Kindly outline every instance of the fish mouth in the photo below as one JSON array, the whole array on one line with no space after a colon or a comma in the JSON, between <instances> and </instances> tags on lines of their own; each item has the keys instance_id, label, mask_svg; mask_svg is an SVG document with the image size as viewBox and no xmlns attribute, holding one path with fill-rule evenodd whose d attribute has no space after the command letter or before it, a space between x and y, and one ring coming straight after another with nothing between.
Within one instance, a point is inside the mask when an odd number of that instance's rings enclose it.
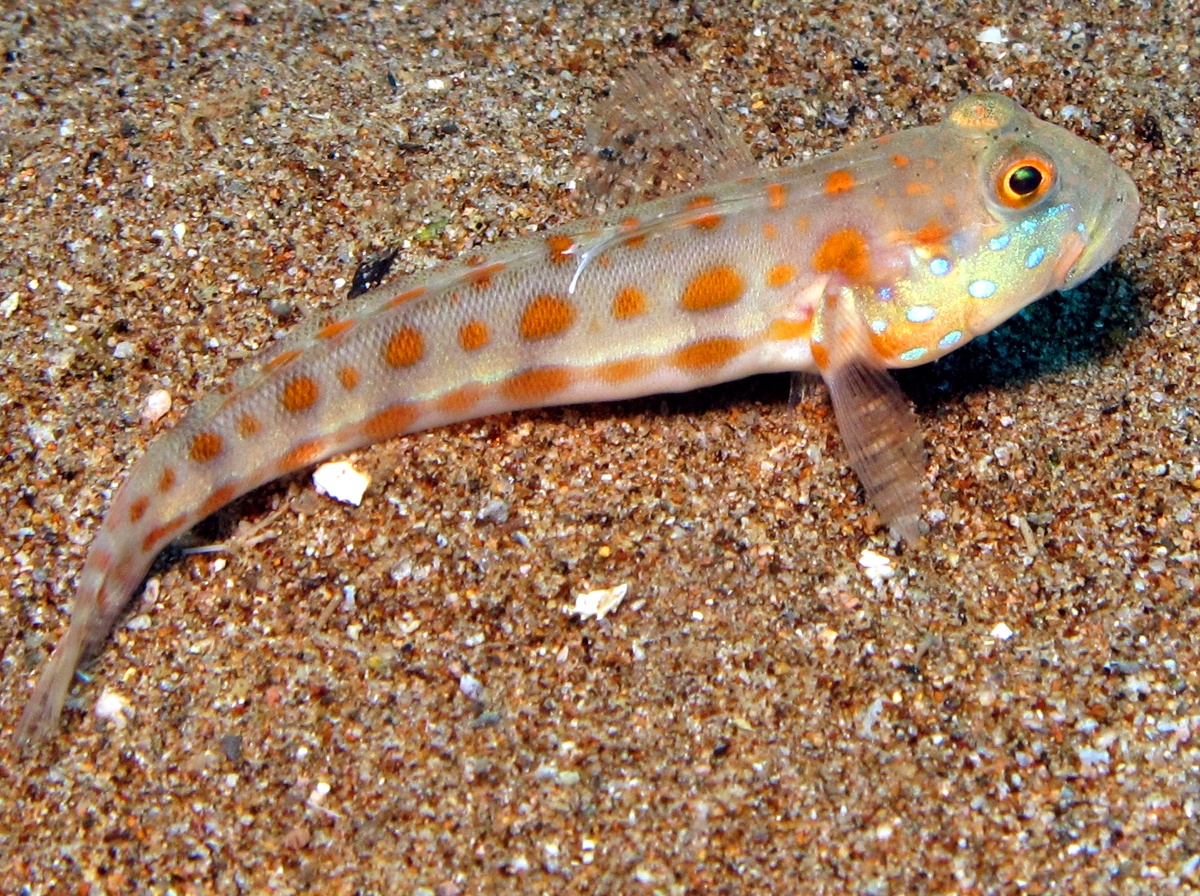
<instances>
[{"instance_id":1,"label":"fish mouth","mask_svg":"<svg viewBox=\"0 0 1200 896\"><path fill-rule=\"evenodd\" d=\"M1124 169L1116 169L1119 173L1111 189L1107 191L1091 215L1087 216L1092 224L1084 229L1086 235L1072 234L1080 245L1067 247L1066 254L1055 273L1062 272L1060 289L1071 289L1091 276L1108 261L1133 234L1141 206L1136 187Z\"/></svg>"}]
</instances>

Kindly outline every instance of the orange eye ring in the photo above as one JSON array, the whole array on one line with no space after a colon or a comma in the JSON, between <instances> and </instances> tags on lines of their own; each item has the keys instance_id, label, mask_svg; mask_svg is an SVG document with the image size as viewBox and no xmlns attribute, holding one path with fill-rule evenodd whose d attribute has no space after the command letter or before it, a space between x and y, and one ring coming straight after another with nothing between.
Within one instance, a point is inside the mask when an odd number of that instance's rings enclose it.
<instances>
[{"instance_id":1,"label":"orange eye ring","mask_svg":"<svg viewBox=\"0 0 1200 896\"><path fill-rule=\"evenodd\" d=\"M996 180L996 195L1001 204L1009 208L1020 209L1028 207L1046 195L1053 185L1055 178L1054 168L1047 160L1035 157L1023 157L1007 165Z\"/></svg>"}]
</instances>

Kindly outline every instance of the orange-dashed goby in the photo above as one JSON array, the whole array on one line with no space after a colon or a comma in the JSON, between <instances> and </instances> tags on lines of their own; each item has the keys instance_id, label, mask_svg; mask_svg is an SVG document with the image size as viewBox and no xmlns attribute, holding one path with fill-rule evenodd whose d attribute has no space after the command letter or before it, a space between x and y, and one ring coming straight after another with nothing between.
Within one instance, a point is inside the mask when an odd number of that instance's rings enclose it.
<instances>
[{"instance_id":1,"label":"orange-dashed goby","mask_svg":"<svg viewBox=\"0 0 1200 896\"><path fill-rule=\"evenodd\" d=\"M854 468L885 521L904 539L917 538L923 458L911 410L885 370L930 362L986 332L1043 294L1081 282L1105 263L1131 235L1140 203L1133 182L1100 148L1036 118L1002 95L977 95L955 102L940 125L906 130L791 169L766 172L621 211L609 218L474 257L450 271L378 289L307 326L195 407L135 464L94 538L78 583L71 621L37 684L17 731L24 742L53 732L79 659L100 647L162 547L201 519L250 489L339 452L419 430L515 409L673 392L769 371L816 371L826 380Z\"/></svg>"}]
</instances>

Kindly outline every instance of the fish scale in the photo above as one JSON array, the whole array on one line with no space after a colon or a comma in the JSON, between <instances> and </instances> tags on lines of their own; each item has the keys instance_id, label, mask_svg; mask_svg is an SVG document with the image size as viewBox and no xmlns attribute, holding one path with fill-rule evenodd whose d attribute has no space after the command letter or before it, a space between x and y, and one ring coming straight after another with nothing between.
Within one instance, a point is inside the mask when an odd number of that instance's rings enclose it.
<instances>
[{"instance_id":1,"label":"fish scale","mask_svg":"<svg viewBox=\"0 0 1200 896\"><path fill-rule=\"evenodd\" d=\"M685 390L765 371L809 371L825 378L852 464L884 519L906 540L915 540L924 465L912 412L885 370L929 362L970 341L1045 293L1078 283L1106 262L1131 234L1139 205L1133 182L1099 148L1036 118L1002 95L976 95L953 104L942 124L900 132L798 167L745 177L618 212L606 219L522 242L441 273L380 288L305 327L196 406L137 462L113 500L81 571L70 625L35 687L17 733L23 743L53 732L80 657L97 650L162 548L192 525L250 489L329 456L380 440L501 411Z\"/></svg>"}]
</instances>

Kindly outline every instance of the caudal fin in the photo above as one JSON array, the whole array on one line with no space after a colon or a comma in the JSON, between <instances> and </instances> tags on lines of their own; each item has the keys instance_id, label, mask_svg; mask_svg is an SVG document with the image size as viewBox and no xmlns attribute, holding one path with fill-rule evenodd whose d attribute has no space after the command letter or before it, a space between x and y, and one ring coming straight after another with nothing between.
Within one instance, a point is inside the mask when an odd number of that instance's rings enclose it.
<instances>
[{"instance_id":1,"label":"caudal fin","mask_svg":"<svg viewBox=\"0 0 1200 896\"><path fill-rule=\"evenodd\" d=\"M48 739L57 731L60 716L76 669L80 661L86 644L87 626L74 618L66 633L56 646L50 659L42 672L17 726L15 738L18 747L26 747Z\"/></svg>"}]
</instances>

